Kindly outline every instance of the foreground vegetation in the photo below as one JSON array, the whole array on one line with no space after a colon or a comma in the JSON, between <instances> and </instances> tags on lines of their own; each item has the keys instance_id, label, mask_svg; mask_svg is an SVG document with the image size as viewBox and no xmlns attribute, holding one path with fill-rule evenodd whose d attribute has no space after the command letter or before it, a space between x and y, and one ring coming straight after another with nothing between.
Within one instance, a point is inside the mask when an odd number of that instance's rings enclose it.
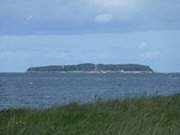
<instances>
[{"instance_id":1,"label":"foreground vegetation","mask_svg":"<svg viewBox=\"0 0 180 135\"><path fill-rule=\"evenodd\" d=\"M74 104L62 107L55 107L47 110L39 111L25 109L15 110L5 110L0 112L0 135L180 135L180 96L173 96L171 97L156 97L140 99L134 99L119 101L97 102L93 104L88 104L84 105Z\"/></svg>"}]
</instances>

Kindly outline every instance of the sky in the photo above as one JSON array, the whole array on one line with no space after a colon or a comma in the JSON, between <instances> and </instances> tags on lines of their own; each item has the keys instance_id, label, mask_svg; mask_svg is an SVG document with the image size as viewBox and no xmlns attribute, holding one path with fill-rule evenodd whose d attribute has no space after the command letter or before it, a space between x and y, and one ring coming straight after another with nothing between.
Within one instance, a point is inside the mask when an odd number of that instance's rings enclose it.
<instances>
[{"instance_id":1,"label":"sky","mask_svg":"<svg viewBox=\"0 0 180 135\"><path fill-rule=\"evenodd\" d=\"M130 64L143 64L151 66L155 71L162 72L180 72L180 36L180 1L178 0L0 0L0 72L23 72L29 67L34 66L87 63L88 62L95 63Z\"/></svg>"}]
</instances>

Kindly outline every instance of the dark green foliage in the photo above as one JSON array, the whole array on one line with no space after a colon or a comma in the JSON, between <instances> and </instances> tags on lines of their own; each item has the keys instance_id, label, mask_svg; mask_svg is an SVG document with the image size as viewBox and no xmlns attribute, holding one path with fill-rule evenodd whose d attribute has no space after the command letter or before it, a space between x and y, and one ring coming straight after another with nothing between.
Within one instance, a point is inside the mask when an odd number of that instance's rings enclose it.
<instances>
[{"instance_id":1,"label":"dark green foliage","mask_svg":"<svg viewBox=\"0 0 180 135\"><path fill-rule=\"evenodd\" d=\"M123 64L125 65L121 64L117 65L116 63L116 65L110 64L97 64L97 65L89 63L85 63L87 64L71 65L66 65L62 66L62 65L57 66L53 66L37 67L33 67L28 69L27 71L30 72L41 72L39 71L44 72L44 71L48 72L52 71L53 72L59 71L61 72L65 71L63 72L72 71L123 71L121 70L126 71L134 71L149 72L153 72L153 70L148 66L133 64Z\"/></svg>"},{"instance_id":2,"label":"dark green foliage","mask_svg":"<svg viewBox=\"0 0 180 135\"><path fill-rule=\"evenodd\" d=\"M24 109L16 110L9 110L0 112L0 135L179 135L180 131L180 96L175 96L171 97L156 97L140 99L132 99L121 101L95 102L97 103L83 105L75 104L67 105L69 106L51 108L43 111L23 110Z\"/></svg>"}]
</instances>

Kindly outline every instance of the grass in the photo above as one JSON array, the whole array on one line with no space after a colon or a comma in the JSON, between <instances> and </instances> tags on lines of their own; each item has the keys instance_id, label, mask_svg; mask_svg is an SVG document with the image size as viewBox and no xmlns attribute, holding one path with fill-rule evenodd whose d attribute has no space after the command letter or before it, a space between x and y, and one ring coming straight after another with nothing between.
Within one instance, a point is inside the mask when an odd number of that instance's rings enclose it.
<instances>
[{"instance_id":1,"label":"grass","mask_svg":"<svg viewBox=\"0 0 180 135\"><path fill-rule=\"evenodd\" d=\"M75 104L71 104L67 106L59 107L53 107L47 110L39 111L28 109L15 109L5 110L0 112L0 135L180 135L180 96L172 96L170 97L155 97L139 99L130 99L122 101L116 101L98 102L90 104L83 105Z\"/></svg>"}]
</instances>

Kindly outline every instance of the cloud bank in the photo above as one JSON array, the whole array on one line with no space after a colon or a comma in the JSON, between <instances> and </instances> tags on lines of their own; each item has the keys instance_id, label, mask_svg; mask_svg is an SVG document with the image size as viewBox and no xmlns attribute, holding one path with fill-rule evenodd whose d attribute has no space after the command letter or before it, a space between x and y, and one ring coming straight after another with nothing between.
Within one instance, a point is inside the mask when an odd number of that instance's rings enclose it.
<instances>
[{"instance_id":1,"label":"cloud bank","mask_svg":"<svg viewBox=\"0 0 180 135\"><path fill-rule=\"evenodd\" d=\"M180 29L180 17L178 13L180 12L180 1L178 0L140 0L37 0L0 0L1 4L0 5L0 34L55 34L78 33L114 32L135 31L157 30Z\"/></svg>"}]
</instances>

